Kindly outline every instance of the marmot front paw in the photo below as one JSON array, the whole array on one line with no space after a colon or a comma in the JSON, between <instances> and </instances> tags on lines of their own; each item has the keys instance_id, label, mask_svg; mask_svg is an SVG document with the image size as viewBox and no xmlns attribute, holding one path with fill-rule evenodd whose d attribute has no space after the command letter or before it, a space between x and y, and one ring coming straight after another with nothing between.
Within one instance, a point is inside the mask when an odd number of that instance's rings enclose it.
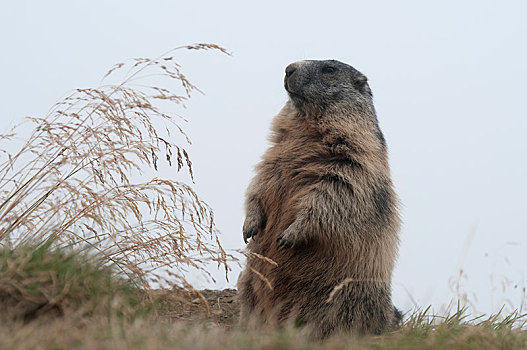
<instances>
[{"instance_id":1,"label":"marmot front paw","mask_svg":"<svg viewBox=\"0 0 527 350\"><path fill-rule=\"evenodd\" d=\"M280 249L280 247L287 248L292 248L304 242L304 238L300 230L296 229L294 225L290 225L277 239L277 244Z\"/></svg>"},{"instance_id":2,"label":"marmot front paw","mask_svg":"<svg viewBox=\"0 0 527 350\"><path fill-rule=\"evenodd\" d=\"M243 238L245 243L247 243L249 239L257 235L260 228L262 224L262 219L257 215L250 215L248 216L247 216L244 222L243 229Z\"/></svg>"}]
</instances>

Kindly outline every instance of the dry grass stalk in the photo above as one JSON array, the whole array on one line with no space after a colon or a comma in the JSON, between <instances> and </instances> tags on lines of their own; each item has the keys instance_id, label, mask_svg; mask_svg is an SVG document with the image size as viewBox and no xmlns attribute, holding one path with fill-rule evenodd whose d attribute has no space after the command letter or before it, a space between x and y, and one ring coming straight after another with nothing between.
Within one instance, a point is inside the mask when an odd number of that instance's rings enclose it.
<instances>
[{"instance_id":1,"label":"dry grass stalk","mask_svg":"<svg viewBox=\"0 0 527 350\"><path fill-rule=\"evenodd\" d=\"M132 279L141 281L148 287L148 273L164 267L169 267L169 278L179 285L189 286L183 275L190 268L207 273L204 265L213 260L227 271L227 256L218 239L211 208L199 198L190 185L180 181L148 176L148 172L155 173L162 159L180 173L183 169L193 179L192 163L184 146L191 142L168 108L181 107L194 91L200 91L185 77L172 54L172 50L156 59L138 58L126 63L119 63L107 72L100 87L77 89L52 107L44 118L28 118L36 126L29 138L17 152L0 151L0 245L12 247L29 242L41 243L53 239L63 246L88 247L102 253L107 262L113 262ZM226 53L225 49L213 44L198 44L180 47L174 50L217 50ZM127 70L120 84L102 83L119 71L123 73ZM16 134L16 129L0 135L0 142L6 142ZM153 75L158 83L151 86L138 84ZM178 82L180 92L174 92L174 82Z\"/></svg>"},{"instance_id":2,"label":"dry grass stalk","mask_svg":"<svg viewBox=\"0 0 527 350\"><path fill-rule=\"evenodd\" d=\"M382 280L366 279L362 279L346 278L332 289L328 298L326 301L327 303L331 303L336 294L346 286L351 283L364 282L369 282L384 283L384 281Z\"/></svg>"},{"instance_id":3,"label":"dry grass stalk","mask_svg":"<svg viewBox=\"0 0 527 350\"><path fill-rule=\"evenodd\" d=\"M267 286L270 290L272 290L274 289L270 281L261 273L255 269L251 267L249 267L251 271L257 275Z\"/></svg>"},{"instance_id":4,"label":"dry grass stalk","mask_svg":"<svg viewBox=\"0 0 527 350\"><path fill-rule=\"evenodd\" d=\"M267 262L274 266L278 266L278 263L277 263L273 260L260 254L253 252L249 252L245 254L248 256L252 256Z\"/></svg>"},{"instance_id":5,"label":"dry grass stalk","mask_svg":"<svg viewBox=\"0 0 527 350\"><path fill-rule=\"evenodd\" d=\"M352 278L348 278L344 280L343 281L333 288L326 302L328 303L332 302L334 297L336 293L342 289L348 284L355 281L356 280Z\"/></svg>"}]
</instances>

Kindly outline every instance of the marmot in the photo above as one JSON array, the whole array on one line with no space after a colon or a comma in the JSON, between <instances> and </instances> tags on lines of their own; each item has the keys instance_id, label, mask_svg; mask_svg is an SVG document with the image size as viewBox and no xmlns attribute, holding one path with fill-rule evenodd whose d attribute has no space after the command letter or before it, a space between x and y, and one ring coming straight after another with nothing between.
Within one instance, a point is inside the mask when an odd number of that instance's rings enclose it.
<instances>
[{"instance_id":1,"label":"marmot","mask_svg":"<svg viewBox=\"0 0 527 350\"><path fill-rule=\"evenodd\" d=\"M246 243L249 238L247 264L238 281L241 310L240 321L242 325L249 323L290 322L302 328L315 338L324 337L336 331L378 332L392 328L401 317L391 301L391 277L397 252L399 223L398 202L391 180L385 139L378 125L370 88L364 75L349 65L333 60L316 61L309 60L292 63L286 68L284 85L290 99L274 119L272 125L271 145L256 168L256 175L248 187L246 199L246 217L243 227L243 237ZM273 263L261 257L272 259Z\"/></svg>"}]
</instances>

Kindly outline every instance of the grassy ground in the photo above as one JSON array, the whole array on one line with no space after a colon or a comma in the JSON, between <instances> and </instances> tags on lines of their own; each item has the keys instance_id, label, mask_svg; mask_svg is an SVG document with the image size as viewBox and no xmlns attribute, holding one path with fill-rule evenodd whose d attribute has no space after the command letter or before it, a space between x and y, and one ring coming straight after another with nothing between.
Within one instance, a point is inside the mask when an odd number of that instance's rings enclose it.
<instances>
[{"instance_id":1,"label":"grassy ground","mask_svg":"<svg viewBox=\"0 0 527 350\"><path fill-rule=\"evenodd\" d=\"M238 304L235 290L212 291L207 290L195 295L179 290L159 290L146 293L126 280L115 277L110 268L96 265L88 254L72 254L43 245L39 247L20 247L14 250L4 249L0 251L0 349L239 349L501 349L527 349L527 332L518 327L521 320L517 315L501 318L497 316L472 320L462 309L447 318L429 318L424 311L408 318L399 330L378 336L356 337L352 335L338 335L324 341L312 342L301 337L294 329L242 331L237 324ZM208 301L208 310L203 301Z\"/></svg>"}]
</instances>

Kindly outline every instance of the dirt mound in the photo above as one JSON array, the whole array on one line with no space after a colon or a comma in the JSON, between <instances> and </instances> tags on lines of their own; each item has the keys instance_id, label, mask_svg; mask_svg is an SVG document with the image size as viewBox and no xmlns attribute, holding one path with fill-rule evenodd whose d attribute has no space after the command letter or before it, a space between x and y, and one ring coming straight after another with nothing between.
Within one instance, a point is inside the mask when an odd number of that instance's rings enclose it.
<instances>
[{"instance_id":1,"label":"dirt mound","mask_svg":"<svg viewBox=\"0 0 527 350\"><path fill-rule=\"evenodd\" d=\"M199 292L203 298L202 300L198 294L193 295L194 298L182 297L181 293L163 291L155 292L159 295L161 303L161 314L166 317L176 320L186 321L211 322L229 328L237 323L239 311L239 304L237 296L237 292L235 289L211 290L206 289Z\"/></svg>"}]
</instances>

